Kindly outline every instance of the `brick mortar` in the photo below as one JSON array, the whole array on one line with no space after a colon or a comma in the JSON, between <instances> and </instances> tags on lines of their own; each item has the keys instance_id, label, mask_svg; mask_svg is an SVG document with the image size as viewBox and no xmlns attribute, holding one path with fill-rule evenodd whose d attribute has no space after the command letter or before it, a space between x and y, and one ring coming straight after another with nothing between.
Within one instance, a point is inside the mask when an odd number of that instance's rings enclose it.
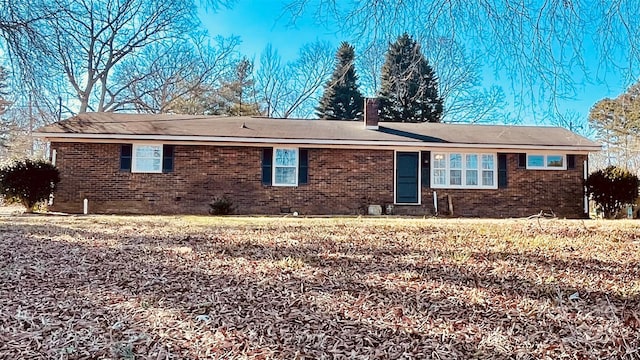
<instances>
[{"instance_id":1,"label":"brick mortar","mask_svg":"<svg viewBox=\"0 0 640 360\"><path fill-rule=\"evenodd\" d=\"M61 173L61 181L55 195L53 210L74 213L82 213L82 200L87 197L91 213L190 214L207 214L208 204L217 196L226 196L232 200L239 214L278 214L284 211L297 211L301 214L357 214L363 212L368 204L393 204L394 151L389 150L309 149L309 184L296 187L282 187L264 186L261 182L261 148L177 145L175 149L174 172L164 174L139 174L119 171L119 145L90 143L52 143L52 149L57 150L57 165ZM560 171L550 170L529 170L517 168L518 154L508 154L508 188L495 190L439 189L422 188L422 206L395 206L395 214L430 215L434 214L433 191L437 191L440 213L446 214L447 195L451 196L455 216L486 217L523 217L551 208L558 216L574 218L583 216L583 195L582 180L584 155L576 155L576 169Z\"/></svg>"}]
</instances>

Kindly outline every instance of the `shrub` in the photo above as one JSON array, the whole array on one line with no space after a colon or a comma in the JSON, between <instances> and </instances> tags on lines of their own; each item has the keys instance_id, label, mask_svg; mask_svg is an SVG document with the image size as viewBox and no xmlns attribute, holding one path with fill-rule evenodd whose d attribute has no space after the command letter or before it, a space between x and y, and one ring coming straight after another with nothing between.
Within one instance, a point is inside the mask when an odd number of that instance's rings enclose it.
<instances>
[{"instance_id":1,"label":"shrub","mask_svg":"<svg viewBox=\"0 0 640 360\"><path fill-rule=\"evenodd\" d=\"M21 159L23 160L16 160L0 168L0 195L2 195L7 203L19 203L26 207L27 212L32 212L37 203L48 199L50 195L54 190L60 179L58 170L50 162L43 160Z\"/></svg>"},{"instance_id":2,"label":"shrub","mask_svg":"<svg viewBox=\"0 0 640 360\"><path fill-rule=\"evenodd\" d=\"M614 166L610 166L605 169L602 169L590 174L585 183L587 193L591 195L594 201L602 208L605 217L612 218L621 210L623 206L633 203L638 196L638 192L639 180L637 176L624 169Z\"/></svg>"},{"instance_id":3,"label":"shrub","mask_svg":"<svg viewBox=\"0 0 640 360\"><path fill-rule=\"evenodd\" d=\"M210 207L209 212L212 215L228 215L234 213L235 209L231 200L224 196L220 197L214 199L212 203L209 204Z\"/></svg>"}]
</instances>

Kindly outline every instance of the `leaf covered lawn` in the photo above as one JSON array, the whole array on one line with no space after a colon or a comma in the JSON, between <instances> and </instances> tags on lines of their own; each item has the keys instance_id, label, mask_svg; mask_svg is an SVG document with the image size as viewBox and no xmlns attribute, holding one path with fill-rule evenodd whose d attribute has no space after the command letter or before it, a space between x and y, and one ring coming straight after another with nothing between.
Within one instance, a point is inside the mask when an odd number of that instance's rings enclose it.
<instances>
[{"instance_id":1,"label":"leaf covered lawn","mask_svg":"<svg viewBox=\"0 0 640 360\"><path fill-rule=\"evenodd\" d=\"M640 359L640 223L631 221L469 220L353 218L346 219L165 217L88 217L0 216L0 359L344 359L454 359L487 358L538 359Z\"/></svg>"}]
</instances>

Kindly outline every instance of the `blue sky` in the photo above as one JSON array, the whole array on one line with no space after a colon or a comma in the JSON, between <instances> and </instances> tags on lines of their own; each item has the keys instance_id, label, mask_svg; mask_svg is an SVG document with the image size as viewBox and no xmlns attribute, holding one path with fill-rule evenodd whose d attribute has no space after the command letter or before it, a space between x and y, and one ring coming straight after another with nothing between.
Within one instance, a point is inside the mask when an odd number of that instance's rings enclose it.
<instances>
[{"instance_id":1,"label":"blue sky","mask_svg":"<svg viewBox=\"0 0 640 360\"><path fill-rule=\"evenodd\" d=\"M328 40L338 46L341 41L350 39L346 38L335 29L316 24L312 16L308 14L297 20L295 26L291 26L288 17L282 13L282 1L256 0L237 0L231 9L220 9L216 12L201 11L201 20L211 36L220 35L224 36L237 35L243 40L239 50L250 58L258 59L261 51L270 42L278 51L285 61L295 59L298 50L303 44L317 40ZM591 79L598 75L601 80L594 83L585 82L582 74L575 73L577 86L575 96L571 99L557 99L558 107L563 111L576 111L585 120L591 106L605 97L615 97L624 91L631 83L611 71L605 72L598 66L597 59L590 58L590 49L584 50L584 59ZM501 85L507 94L507 100L513 104L514 96L510 91L513 83L509 75L503 73L496 76L491 68L485 68L483 74L484 86ZM526 124L541 123L542 116L536 113L537 109L533 106L521 113L522 122ZM554 101L551 97L541 99L541 103Z\"/></svg>"},{"instance_id":2,"label":"blue sky","mask_svg":"<svg viewBox=\"0 0 640 360\"><path fill-rule=\"evenodd\" d=\"M306 16L297 21L295 25L291 25L289 19L283 13L281 2L266 0L237 0L231 9L221 9L216 12L200 10L200 19L211 36L220 35L224 36L235 35L240 36L242 40L240 51L249 57L259 58L260 53L267 44L271 43L286 60L294 59L299 49L303 44L317 40L326 40L336 44L336 48L343 38L336 30L329 29L324 26L318 26L310 16Z\"/></svg>"}]
</instances>

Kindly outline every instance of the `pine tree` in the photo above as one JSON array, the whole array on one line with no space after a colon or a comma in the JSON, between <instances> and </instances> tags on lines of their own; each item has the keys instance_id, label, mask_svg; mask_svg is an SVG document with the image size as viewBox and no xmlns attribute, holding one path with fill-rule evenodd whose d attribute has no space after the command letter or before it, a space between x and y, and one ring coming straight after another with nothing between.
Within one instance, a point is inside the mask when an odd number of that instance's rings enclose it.
<instances>
[{"instance_id":1,"label":"pine tree","mask_svg":"<svg viewBox=\"0 0 640 360\"><path fill-rule=\"evenodd\" d=\"M236 65L235 72L230 79L222 84L219 91L221 107L225 108L223 112L229 115L240 116L251 116L260 114L259 108L255 100L255 93L254 86L255 82L253 78L253 62L244 56Z\"/></svg>"},{"instance_id":2,"label":"pine tree","mask_svg":"<svg viewBox=\"0 0 640 360\"><path fill-rule=\"evenodd\" d=\"M362 95L358 88L357 82L358 78L355 71L354 62L355 52L353 46L346 42L343 42L337 52L336 56L335 69L331 78L325 85L324 93L316 110L317 116L322 119L356 120L362 117L363 112L364 100Z\"/></svg>"},{"instance_id":3,"label":"pine tree","mask_svg":"<svg viewBox=\"0 0 640 360\"><path fill-rule=\"evenodd\" d=\"M380 103L380 121L408 122L440 122L443 109L443 101L438 95L438 80L433 70L421 52L420 45L406 33L396 39L395 43L390 44L382 70L381 89L379 93Z\"/></svg>"}]
</instances>

